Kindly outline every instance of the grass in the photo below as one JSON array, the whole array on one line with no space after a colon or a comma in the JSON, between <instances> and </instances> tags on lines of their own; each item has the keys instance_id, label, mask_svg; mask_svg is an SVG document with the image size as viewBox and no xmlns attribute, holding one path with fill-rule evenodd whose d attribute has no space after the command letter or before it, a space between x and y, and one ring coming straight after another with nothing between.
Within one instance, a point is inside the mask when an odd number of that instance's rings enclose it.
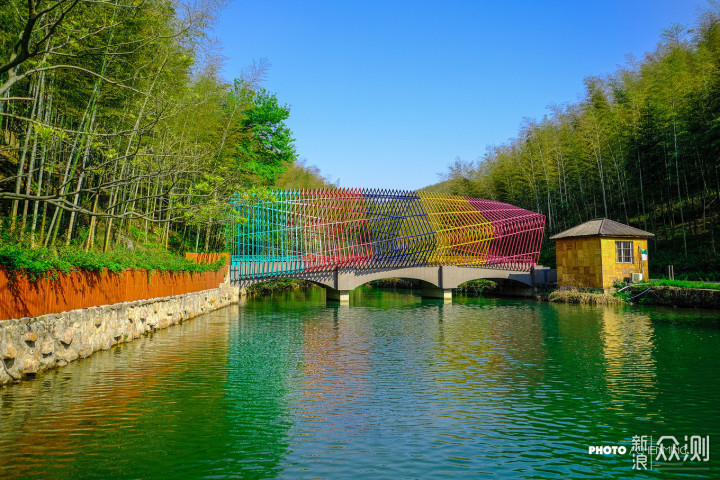
<instances>
[{"instance_id":1,"label":"grass","mask_svg":"<svg viewBox=\"0 0 720 480\"><path fill-rule=\"evenodd\" d=\"M679 280L672 280L662 279L642 283L637 286L660 286L675 287L685 289L707 289L720 290L720 284L718 283L699 282L695 281Z\"/></svg>"},{"instance_id":2,"label":"grass","mask_svg":"<svg viewBox=\"0 0 720 480\"><path fill-rule=\"evenodd\" d=\"M126 269L145 269L149 271L172 272L191 272L218 271L225 263L225 258L211 264L195 263L180 256L164 251L154 251L138 249L134 251L119 249L106 253L88 252L72 247L64 247L56 249L42 248L31 249L19 244L0 245L0 267L4 267L12 278L22 275L32 281L56 277L60 274L68 274L74 270L102 271L106 270L119 273Z\"/></svg>"},{"instance_id":3,"label":"grass","mask_svg":"<svg viewBox=\"0 0 720 480\"><path fill-rule=\"evenodd\" d=\"M623 299L608 293L591 291L586 291L574 289L563 289L552 291L548 297L549 302L597 305L619 305L625 303Z\"/></svg>"}]
</instances>

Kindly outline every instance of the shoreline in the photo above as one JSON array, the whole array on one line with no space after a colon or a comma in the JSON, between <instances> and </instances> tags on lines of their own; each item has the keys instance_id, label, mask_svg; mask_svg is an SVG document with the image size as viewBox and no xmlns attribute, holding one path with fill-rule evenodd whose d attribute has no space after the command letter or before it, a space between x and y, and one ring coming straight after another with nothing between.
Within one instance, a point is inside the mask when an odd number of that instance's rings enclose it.
<instances>
[{"instance_id":1,"label":"shoreline","mask_svg":"<svg viewBox=\"0 0 720 480\"><path fill-rule=\"evenodd\" d=\"M543 290L530 295L513 293L514 287L490 281L484 281L480 284L466 285L454 290L454 293L470 297L503 298L526 298L544 302L595 305L651 305L680 308L696 308L720 310L720 290L685 288L662 286L650 286L636 285L629 288L628 295L624 298L613 293L574 288ZM279 282L271 282L257 285L247 289L247 296L266 295L278 292L306 288L314 285L309 282L293 280ZM419 289L414 283L404 279L390 278L367 283L373 288L394 290L403 289Z\"/></svg>"},{"instance_id":2,"label":"shoreline","mask_svg":"<svg viewBox=\"0 0 720 480\"><path fill-rule=\"evenodd\" d=\"M132 341L140 337L238 302L238 289L224 284L217 288L191 293L84 308L32 317L27 317L0 321L0 389L3 385L35 378L38 373L64 366L81 358L87 358L97 351L110 349L120 344Z\"/></svg>"}]
</instances>

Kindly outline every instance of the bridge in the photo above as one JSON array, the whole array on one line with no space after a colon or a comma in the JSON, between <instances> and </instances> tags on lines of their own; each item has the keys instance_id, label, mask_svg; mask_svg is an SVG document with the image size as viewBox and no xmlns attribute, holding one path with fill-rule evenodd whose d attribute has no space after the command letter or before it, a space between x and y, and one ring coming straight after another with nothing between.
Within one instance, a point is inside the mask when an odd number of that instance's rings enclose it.
<instances>
[{"instance_id":1,"label":"bridge","mask_svg":"<svg viewBox=\"0 0 720 480\"><path fill-rule=\"evenodd\" d=\"M244 286L280 278L290 278L310 281L327 289L329 298L345 303L349 301L349 292L358 286L376 279L401 278L417 281L425 297L451 299L452 290L467 281L486 278L532 287L548 281L548 270L536 267L546 221L543 215L504 203L459 196L410 191L338 188L314 190L272 190L247 193L233 197L228 206L227 241L231 251L230 279L233 284Z\"/></svg>"}]
</instances>

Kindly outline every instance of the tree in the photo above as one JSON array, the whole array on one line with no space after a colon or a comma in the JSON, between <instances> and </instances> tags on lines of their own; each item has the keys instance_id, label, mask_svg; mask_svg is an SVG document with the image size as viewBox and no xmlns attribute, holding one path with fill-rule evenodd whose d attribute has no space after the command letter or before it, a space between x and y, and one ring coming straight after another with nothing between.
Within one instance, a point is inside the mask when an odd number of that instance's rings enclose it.
<instances>
[{"instance_id":1,"label":"tree","mask_svg":"<svg viewBox=\"0 0 720 480\"><path fill-rule=\"evenodd\" d=\"M237 164L250 183L254 183L271 186L296 158L292 133L284 121L289 117L290 111L287 105L280 105L275 95L269 93L262 89L252 94L251 107L244 113L244 117L239 121L241 133L249 134L240 140L235 149L234 154Z\"/></svg>"}]
</instances>

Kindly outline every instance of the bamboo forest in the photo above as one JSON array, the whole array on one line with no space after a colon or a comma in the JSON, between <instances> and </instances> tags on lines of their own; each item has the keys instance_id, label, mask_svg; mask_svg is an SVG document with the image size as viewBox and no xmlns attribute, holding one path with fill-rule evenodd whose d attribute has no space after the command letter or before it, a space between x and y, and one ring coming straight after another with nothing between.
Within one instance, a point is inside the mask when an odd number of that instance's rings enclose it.
<instances>
[{"instance_id":1,"label":"bamboo forest","mask_svg":"<svg viewBox=\"0 0 720 480\"><path fill-rule=\"evenodd\" d=\"M87 252L150 246L156 249L207 251L224 249L225 200L239 189L289 185L297 187L326 185L316 168L297 159L292 133L284 122L291 111L275 95L261 88L270 66L263 58L250 65L232 82L223 81L217 72L222 58L205 33L223 2L212 0L206 2L42 0L34 2L8 1L0 7L0 210L4 263L12 263L12 244L39 250L68 247Z\"/></svg>"},{"instance_id":2,"label":"bamboo forest","mask_svg":"<svg viewBox=\"0 0 720 480\"><path fill-rule=\"evenodd\" d=\"M551 235L593 218L606 217L656 233L653 243L656 273L661 274L668 262L693 270L706 279L720 280L717 256L720 246L720 14L716 11L705 11L694 26L673 25L665 29L655 51L640 59L628 57L624 65L611 75L587 77L581 99L575 103L551 106L549 114L540 120L524 119L516 137L506 143L489 147L487 153L475 161L456 159L447 172L445 181L433 186L431 190L507 202L547 215L547 233ZM555 254L549 241L543 262L552 264Z\"/></svg>"}]
</instances>

